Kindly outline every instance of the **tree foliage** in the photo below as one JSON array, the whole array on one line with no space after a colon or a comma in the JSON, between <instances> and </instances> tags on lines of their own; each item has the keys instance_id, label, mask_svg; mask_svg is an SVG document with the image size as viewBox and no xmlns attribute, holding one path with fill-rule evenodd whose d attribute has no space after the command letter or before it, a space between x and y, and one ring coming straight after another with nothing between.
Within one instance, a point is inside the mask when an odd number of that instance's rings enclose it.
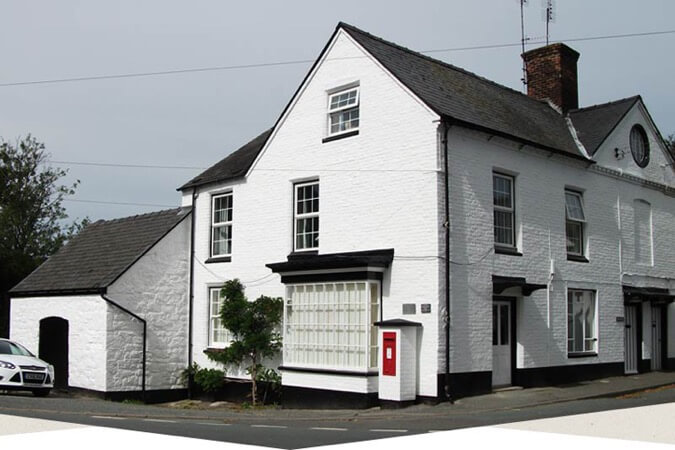
<instances>
[{"instance_id":1,"label":"tree foliage","mask_svg":"<svg viewBox=\"0 0 675 450\"><path fill-rule=\"evenodd\" d=\"M229 345L220 352L209 354L210 358L226 366L231 364L238 365L244 364L252 382L252 403L256 405L257 391L257 383L259 376L265 369L261 362L266 358L270 358L278 354L281 348L281 336L278 330L282 317L283 299L261 296L251 303L244 294L244 287L238 279L226 281L221 292L223 300L220 312L220 317L225 328L229 330L232 336L232 340Z\"/></svg>"},{"instance_id":2,"label":"tree foliage","mask_svg":"<svg viewBox=\"0 0 675 450\"><path fill-rule=\"evenodd\" d=\"M64 170L46 165L49 155L45 150L45 146L30 135L13 143L0 139L0 298L6 312L7 294L8 290L31 272L75 233L88 223L88 219L66 225L67 214L62 204L64 198L74 193L80 181L66 186L58 182L68 173ZM0 320L0 336L6 333Z\"/></svg>"}]
</instances>

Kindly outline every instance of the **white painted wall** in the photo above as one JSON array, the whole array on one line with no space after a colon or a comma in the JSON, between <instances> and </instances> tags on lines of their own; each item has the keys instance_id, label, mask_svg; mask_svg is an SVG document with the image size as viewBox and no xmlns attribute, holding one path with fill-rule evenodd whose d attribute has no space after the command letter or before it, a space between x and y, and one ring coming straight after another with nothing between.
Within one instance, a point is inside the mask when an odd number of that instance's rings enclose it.
<instances>
[{"instance_id":1,"label":"white painted wall","mask_svg":"<svg viewBox=\"0 0 675 450\"><path fill-rule=\"evenodd\" d=\"M320 64L285 118L246 180L227 185L209 186L200 189L196 205L196 262L195 267L194 349L195 361L203 366L214 366L202 352L208 347L208 287L236 277L244 281L250 300L262 295L285 296L284 287L264 264L285 261L292 248L293 181L314 177L320 178L320 253L326 253L395 248L395 259L383 282L383 319L401 317L401 303L432 303L432 313L405 317L424 324L423 345L429 349L421 358L419 395L435 395L439 355L438 311L440 307L439 270L439 179L436 130L438 117L423 106L356 46L345 33L340 33L327 54L327 61ZM327 126L327 90L359 80L361 96L359 135L323 144ZM210 196L225 189L233 190L233 262L209 264ZM283 377L283 384L336 390L377 391L376 385L365 380L286 372Z\"/></svg>"},{"instance_id":2,"label":"white painted wall","mask_svg":"<svg viewBox=\"0 0 675 450\"><path fill-rule=\"evenodd\" d=\"M526 148L521 150L514 144L476 132L454 127L449 134L452 262L451 287L452 303L451 372L488 371L492 368L491 336L492 274L527 278L530 283L547 284L551 257L555 262L556 270L548 300L546 289L537 291L532 296L517 299L518 344L517 367L524 368L623 361L624 343L623 323L616 323L616 317L624 315L622 281L639 285L670 287L667 280L675 278L675 199L659 192L601 174L583 164ZM567 329L567 287L597 290L599 334L599 353L597 357L568 360L566 347ZM493 241L492 170L500 170L515 174L516 221L518 248L524 256L490 254ZM586 228L589 263L570 262L566 260L564 191L567 186L582 190L588 224ZM634 263L632 204L635 197L650 201L653 209L654 265L650 267ZM618 205L623 230L619 232Z\"/></svg>"},{"instance_id":3,"label":"white painted wall","mask_svg":"<svg viewBox=\"0 0 675 450\"><path fill-rule=\"evenodd\" d=\"M183 388L179 380L181 371L187 368L189 260L190 230L191 221L189 215L151 249L114 283L108 289L108 295L112 300L143 318L147 321L147 356L146 389L150 390ZM107 361L108 367L107 390L112 391L140 389L142 352L142 323L109 305L107 345L108 351Z\"/></svg>"},{"instance_id":4,"label":"white painted wall","mask_svg":"<svg viewBox=\"0 0 675 450\"><path fill-rule=\"evenodd\" d=\"M11 338L25 346L34 354L38 355L40 320L49 317L61 317L69 322L69 386L105 391L107 378L106 366L107 306L101 297L96 296L80 296L13 298L11 312Z\"/></svg>"}]
</instances>

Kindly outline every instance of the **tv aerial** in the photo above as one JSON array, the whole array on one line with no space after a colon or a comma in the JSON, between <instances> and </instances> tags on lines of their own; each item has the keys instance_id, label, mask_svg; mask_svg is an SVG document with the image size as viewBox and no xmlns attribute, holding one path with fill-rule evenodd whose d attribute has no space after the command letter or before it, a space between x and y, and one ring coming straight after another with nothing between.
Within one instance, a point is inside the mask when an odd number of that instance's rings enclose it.
<instances>
[{"instance_id":1,"label":"tv aerial","mask_svg":"<svg viewBox=\"0 0 675 450\"><path fill-rule=\"evenodd\" d=\"M542 18L546 23L546 44L548 47L550 38L549 27L550 23L556 23L556 0L541 0L542 14Z\"/></svg>"}]
</instances>

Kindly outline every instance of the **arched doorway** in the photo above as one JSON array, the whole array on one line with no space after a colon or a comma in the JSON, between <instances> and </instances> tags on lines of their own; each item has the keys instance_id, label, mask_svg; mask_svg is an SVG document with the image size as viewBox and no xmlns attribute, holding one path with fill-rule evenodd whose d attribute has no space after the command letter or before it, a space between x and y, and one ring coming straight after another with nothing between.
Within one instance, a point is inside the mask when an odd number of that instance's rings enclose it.
<instances>
[{"instance_id":1,"label":"arched doorway","mask_svg":"<svg viewBox=\"0 0 675 450\"><path fill-rule=\"evenodd\" d=\"M68 362L69 358L68 351L68 335L69 325L67 320L59 317L50 317L40 320L39 345L39 358L53 365L54 367L54 386L58 388L68 388Z\"/></svg>"}]
</instances>

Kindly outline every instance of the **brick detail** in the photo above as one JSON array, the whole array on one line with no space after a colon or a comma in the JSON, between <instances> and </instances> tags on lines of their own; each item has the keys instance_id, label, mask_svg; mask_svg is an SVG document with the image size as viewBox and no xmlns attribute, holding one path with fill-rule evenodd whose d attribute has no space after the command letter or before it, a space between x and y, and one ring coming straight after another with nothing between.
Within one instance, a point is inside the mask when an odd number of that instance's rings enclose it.
<instances>
[{"instance_id":1,"label":"brick detail","mask_svg":"<svg viewBox=\"0 0 675 450\"><path fill-rule=\"evenodd\" d=\"M579 57L579 53L562 43L558 43L525 52L522 56L525 62L527 70L527 77L528 95L539 100L549 100L561 108L563 112L578 108L577 62Z\"/></svg>"}]
</instances>

